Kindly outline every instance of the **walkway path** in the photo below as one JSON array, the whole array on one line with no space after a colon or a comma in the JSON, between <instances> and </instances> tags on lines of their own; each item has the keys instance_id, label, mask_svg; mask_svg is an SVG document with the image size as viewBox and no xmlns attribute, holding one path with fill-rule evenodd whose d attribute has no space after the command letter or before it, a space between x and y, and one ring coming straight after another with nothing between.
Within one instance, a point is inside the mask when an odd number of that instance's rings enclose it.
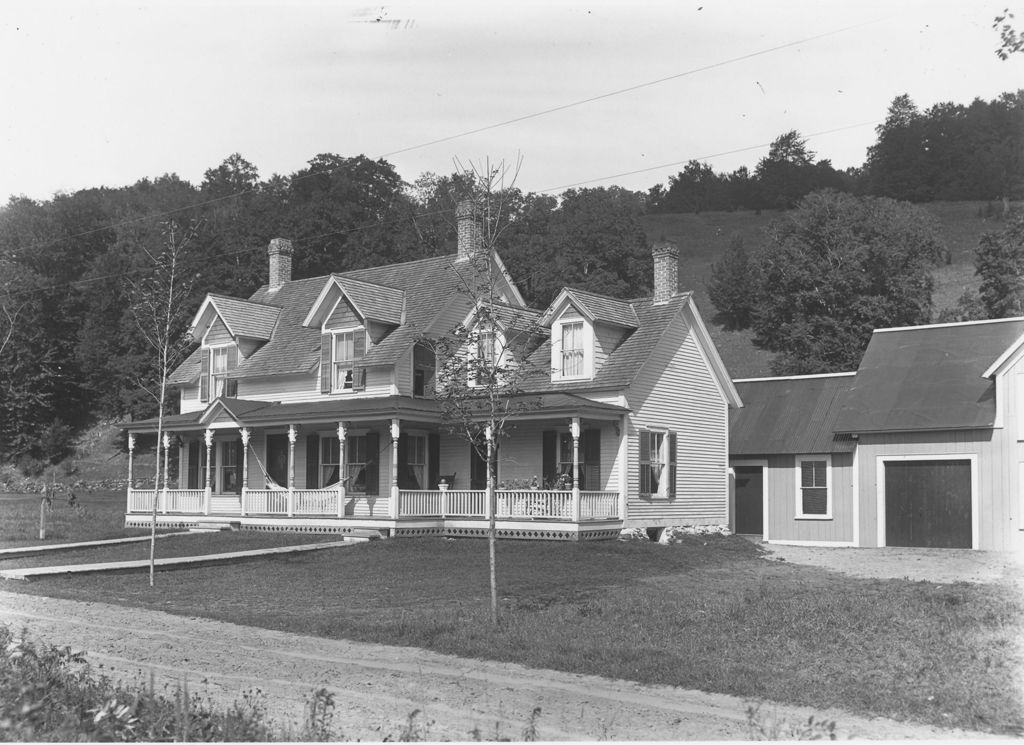
<instances>
[{"instance_id":1,"label":"walkway path","mask_svg":"<svg viewBox=\"0 0 1024 745\"><path fill-rule=\"evenodd\" d=\"M161 567L181 565L195 565L257 557L266 555L312 551L352 545L356 541L346 539L338 541L260 549L194 556L160 558L155 560L155 565ZM148 568L151 563L148 559L126 561L7 569L0 570L0 579L27 580L36 577L105 571L122 571L132 569Z\"/></svg>"},{"instance_id":2,"label":"walkway path","mask_svg":"<svg viewBox=\"0 0 1024 745\"><path fill-rule=\"evenodd\" d=\"M746 716L748 702L731 696L528 668L513 664L466 659L410 648L325 639L102 603L89 603L0 591L0 622L18 630L26 626L30 635L48 643L85 651L97 672L118 679L148 681L152 671L159 688L166 684L172 690L187 676L190 690L227 706L250 690L261 689L270 716L280 722L299 722L309 692L324 687L336 695L335 734L338 738L371 740L396 739L409 714L417 710L422 740L470 740L475 727L484 739L519 739L533 709L540 706L537 734L543 740L680 740L751 739ZM983 736L882 719L870 719L835 710L821 712L801 707L765 705L762 710L766 723L775 718L797 725L812 716L835 721L838 739L941 739Z\"/></svg>"}]
</instances>

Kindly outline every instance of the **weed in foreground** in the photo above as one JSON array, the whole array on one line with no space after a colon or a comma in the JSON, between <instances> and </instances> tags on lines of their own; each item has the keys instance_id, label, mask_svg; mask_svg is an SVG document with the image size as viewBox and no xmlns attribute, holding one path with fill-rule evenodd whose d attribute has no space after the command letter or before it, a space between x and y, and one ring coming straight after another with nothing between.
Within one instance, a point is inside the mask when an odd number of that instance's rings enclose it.
<instances>
[{"instance_id":1,"label":"weed in foreground","mask_svg":"<svg viewBox=\"0 0 1024 745\"><path fill-rule=\"evenodd\" d=\"M780 719L774 711L769 718L761 713L761 703L748 705L746 712L747 722L750 740L763 741L794 740L836 740L835 722L830 720L816 720L812 714L806 721L793 722L786 719Z\"/></svg>"}]
</instances>

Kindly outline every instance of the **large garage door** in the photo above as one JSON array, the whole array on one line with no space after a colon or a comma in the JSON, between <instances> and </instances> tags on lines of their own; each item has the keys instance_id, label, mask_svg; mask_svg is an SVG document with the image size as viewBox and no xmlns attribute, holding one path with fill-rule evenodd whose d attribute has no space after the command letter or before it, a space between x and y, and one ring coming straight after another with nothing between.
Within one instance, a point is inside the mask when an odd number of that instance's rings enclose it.
<instances>
[{"instance_id":1,"label":"large garage door","mask_svg":"<svg viewBox=\"0 0 1024 745\"><path fill-rule=\"evenodd\" d=\"M885 508L886 546L972 548L971 495L971 463L965 460L885 462Z\"/></svg>"},{"instance_id":2,"label":"large garage door","mask_svg":"<svg viewBox=\"0 0 1024 745\"><path fill-rule=\"evenodd\" d=\"M738 466L734 468L735 474L735 504L736 526L735 532L743 534L763 534L763 470L761 466Z\"/></svg>"}]
</instances>

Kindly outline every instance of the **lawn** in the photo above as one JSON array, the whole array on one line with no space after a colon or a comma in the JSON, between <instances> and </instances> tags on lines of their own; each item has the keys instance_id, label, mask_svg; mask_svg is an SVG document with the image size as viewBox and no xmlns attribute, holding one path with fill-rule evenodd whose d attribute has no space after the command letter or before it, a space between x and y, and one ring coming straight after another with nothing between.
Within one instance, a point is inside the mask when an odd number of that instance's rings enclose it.
<instances>
[{"instance_id":1,"label":"lawn","mask_svg":"<svg viewBox=\"0 0 1024 745\"><path fill-rule=\"evenodd\" d=\"M159 573L155 592L136 574L99 574L10 584L8 589L86 600L103 597L112 602L307 634L414 646L461 655L824 708L835 706L856 712L1011 734L1024 733L1024 714L1015 676L1023 661L1017 644L1022 622L1022 600L1007 587L857 579L816 569L762 560L754 544L735 538L692 539L684 544L499 542L498 573L503 619L499 629L489 626L486 542L476 540L398 539L308 554Z\"/></svg>"},{"instance_id":2,"label":"lawn","mask_svg":"<svg viewBox=\"0 0 1024 745\"><path fill-rule=\"evenodd\" d=\"M126 501L124 493L110 492L79 493L73 506L65 496L55 496L45 512L46 540L39 540L39 529L41 496L37 494L0 494L0 548L10 548L147 535L149 531L145 529L124 529L124 520Z\"/></svg>"}]
</instances>

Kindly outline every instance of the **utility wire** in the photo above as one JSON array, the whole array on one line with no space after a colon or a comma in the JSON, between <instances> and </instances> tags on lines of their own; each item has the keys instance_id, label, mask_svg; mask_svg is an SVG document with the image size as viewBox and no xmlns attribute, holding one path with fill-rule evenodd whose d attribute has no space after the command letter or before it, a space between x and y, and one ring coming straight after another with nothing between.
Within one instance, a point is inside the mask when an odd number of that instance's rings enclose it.
<instances>
[{"instance_id":1,"label":"utility wire","mask_svg":"<svg viewBox=\"0 0 1024 745\"><path fill-rule=\"evenodd\" d=\"M377 155L376 159L385 158L528 120L642 89L757 57L870 25L888 19L891 15L828 31L797 40L653 80L495 123ZM30 250L148 220L156 220L257 192L257 188L251 188L163 212L137 217L55 239L25 246L22 250ZM290 184L312 177L332 174L335 169L290 178ZM616 177L609 176L580 183L589 183ZM756 149L760 145L730 152L741 152L746 149ZM639 173L643 170L630 173Z\"/></svg>"}]
</instances>

